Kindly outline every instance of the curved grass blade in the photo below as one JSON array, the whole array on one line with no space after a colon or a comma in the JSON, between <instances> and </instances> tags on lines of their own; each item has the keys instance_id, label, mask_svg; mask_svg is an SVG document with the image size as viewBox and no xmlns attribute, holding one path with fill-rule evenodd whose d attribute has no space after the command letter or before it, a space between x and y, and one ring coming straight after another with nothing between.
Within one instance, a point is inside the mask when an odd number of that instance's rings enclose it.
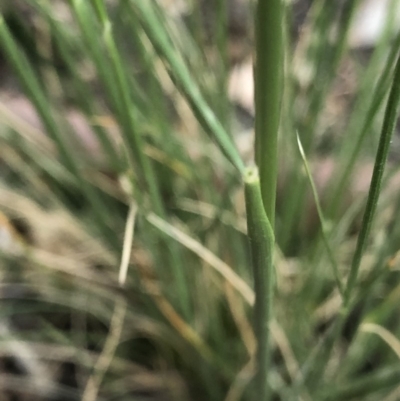
<instances>
[{"instance_id":1,"label":"curved grass blade","mask_svg":"<svg viewBox=\"0 0 400 401\"><path fill-rule=\"evenodd\" d=\"M154 214L150 213L146 217L149 223L170 237L174 239L190 250L201 258L216 270L251 306L254 302L254 293L248 284L232 270L230 266L225 263L205 247L195 240L180 230Z\"/></svg>"}]
</instances>

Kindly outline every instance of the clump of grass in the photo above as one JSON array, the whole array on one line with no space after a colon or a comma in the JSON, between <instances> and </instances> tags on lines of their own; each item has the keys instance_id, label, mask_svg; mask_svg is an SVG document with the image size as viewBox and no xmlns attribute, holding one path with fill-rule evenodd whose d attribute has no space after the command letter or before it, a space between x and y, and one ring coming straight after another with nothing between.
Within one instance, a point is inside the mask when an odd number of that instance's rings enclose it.
<instances>
[{"instance_id":1,"label":"clump of grass","mask_svg":"<svg viewBox=\"0 0 400 401\"><path fill-rule=\"evenodd\" d=\"M390 23L366 64L348 50L348 35L360 2L354 0L343 5L314 0L304 24L303 36L292 41L282 21L288 21L292 6L280 1L258 1L254 13L255 132L254 167L246 166L236 142L231 118L235 113L226 93L230 70L227 1L219 0L216 15L216 40L213 44L200 21L201 10L187 1L188 18L170 16L168 9L152 1L118 2L72 0L61 10L49 2L31 0L26 4L34 20L23 20L12 7L0 18L0 44L9 75L18 79L13 95L27 99L39 121L36 127L29 126L0 96L0 113L2 117L0 156L5 168L0 178L0 204L5 213L0 221L12 245L4 246L2 282L11 294L22 290L22 299L13 301L7 313L12 317L34 314L36 327L28 333L12 327L7 333L29 346L41 371L48 357L42 345L59 352L58 365L73 364L78 381L74 386L57 385L51 390L89 401L103 396L129 400L145 391L171 399L248 400L342 400L395 399L397 393L396 338L400 329L396 319L398 300L398 194L388 191L399 169L387 161L399 106L399 36L390 41ZM357 80L354 108L348 107L348 114L336 116L343 124L327 124L326 115L343 61L355 65ZM355 167L375 161L370 187L343 212L343 205ZM326 137L333 142L328 154L335 168L322 194L315 165L327 152L323 144ZM317 210L317 228L304 227L315 203ZM16 358L10 339L3 335L4 350ZM308 82L296 68L300 60L308 68ZM78 116L88 130L81 132L70 115ZM289 175L288 183L277 186L282 169ZM26 43L20 30L39 33ZM368 132L379 149L363 144ZM85 134L95 145L96 155L82 138ZM23 301L34 295L35 303ZM152 384L146 389L143 376ZM392 175L383 175L387 165Z\"/></svg>"}]
</instances>

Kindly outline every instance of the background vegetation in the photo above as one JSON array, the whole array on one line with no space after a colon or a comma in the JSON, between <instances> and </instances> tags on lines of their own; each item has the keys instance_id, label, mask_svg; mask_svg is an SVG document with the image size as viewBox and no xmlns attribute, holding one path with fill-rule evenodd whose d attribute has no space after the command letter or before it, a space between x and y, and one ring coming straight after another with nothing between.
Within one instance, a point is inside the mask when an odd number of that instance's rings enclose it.
<instances>
[{"instance_id":1,"label":"background vegetation","mask_svg":"<svg viewBox=\"0 0 400 401\"><path fill-rule=\"evenodd\" d=\"M400 42L396 34L395 1L390 2L384 31L373 48L352 48L351 24L361 4L357 1L274 2L281 10L284 23L274 25L269 47L258 41L257 60L278 63L266 74L258 70L256 89L256 130L262 133L265 116L271 133L276 132L281 111L277 150L259 137L253 151L254 106L232 95L232 73L248 63L253 51L253 3L223 0L207 1L49 1L31 0L1 3L0 182L1 309L0 330L0 398L39 400L257 400L261 398L254 384L257 325L253 329L254 280L247 233L243 178L244 165L252 165L253 153L260 166L278 156L271 175L278 174L276 215L270 198L267 209L268 223L275 221L274 292L266 379L269 400L396 400L400 398L399 280L399 176L396 132L389 147L398 107L395 65ZM261 167L264 203L274 186L274 176L264 185ZM375 179L366 208L370 180L379 143ZM381 189L379 175L386 166ZM373 209L380 194L376 217ZM265 148L272 152L264 161Z\"/></svg>"}]
</instances>

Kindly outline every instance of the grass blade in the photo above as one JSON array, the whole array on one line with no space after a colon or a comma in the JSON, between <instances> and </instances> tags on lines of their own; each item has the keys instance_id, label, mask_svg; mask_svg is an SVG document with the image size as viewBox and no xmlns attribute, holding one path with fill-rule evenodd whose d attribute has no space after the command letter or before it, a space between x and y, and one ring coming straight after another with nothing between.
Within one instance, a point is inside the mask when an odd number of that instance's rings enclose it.
<instances>
[{"instance_id":1,"label":"grass blade","mask_svg":"<svg viewBox=\"0 0 400 401\"><path fill-rule=\"evenodd\" d=\"M345 290L344 307L348 306L354 289L355 288L359 269L370 231L372 223L376 210L379 196L381 189L383 174L387 158L392 135L395 129L400 103L400 53L395 68L393 81L389 97L387 104L377 153L367 203L363 218L361 229L358 237L356 249L352 262L350 272Z\"/></svg>"},{"instance_id":2,"label":"grass blade","mask_svg":"<svg viewBox=\"0 0 400 401\"><path fill-rule=\"evenodd\" d=\"M244 170L244 164L239 153L228 134L225 130L213 111L207 103L195 81L192 77L187 67L175 51L173 45L158 16L153 3L146 1L138 1L133 5L138 11L140 15L143 27L150 40L157 51L166 61L170 67L169 73L171 74L172 78L184 95L191 106L191 108L206 132L215 140L221 150L232 164L241 172Z\"/></svg>"},{"instance_id":3,"label":"grass blade","mask_svg":"<svg viewBox=\"0 0 400 401\"><path fill-rule=\"evenodd\" d=\"M29 98L32 102L45 127L47 132L57 147L61 160L67 169L80 185L85 196L92 206L96 219L103 234L117 249L119 247L114 233L111 229L106 206L101 197L97 195L94 189L84 178L80 167L80 163L75 156L75 152L71 148L66 141L61 130L51 112L51 106L46 96L32 67L28 61L25 55L19 48L15 40L11 34L2 16L0 16L0 42L10 62L17 74Z\"/></svg>"},{"instance_id":4,"label":"grass blade","mask_svg":"<svg viewBox=\"0 0 400 401\"><path fill-rule=\"evenodd\" d=\"M306 157L299 135L297 135L297 140L300 153L303 161L307 176L309 180L311 187L314 199L316 206L317 212L321 227L322 238L327 251L329 261L330 261L334 275L340 294L343 296L344 291L343 286L341 281L337 262L332 249L330 245L328 237L329 237L326 226L326 222L323 213L318 194Z\"/></svg>"}]
</instances>

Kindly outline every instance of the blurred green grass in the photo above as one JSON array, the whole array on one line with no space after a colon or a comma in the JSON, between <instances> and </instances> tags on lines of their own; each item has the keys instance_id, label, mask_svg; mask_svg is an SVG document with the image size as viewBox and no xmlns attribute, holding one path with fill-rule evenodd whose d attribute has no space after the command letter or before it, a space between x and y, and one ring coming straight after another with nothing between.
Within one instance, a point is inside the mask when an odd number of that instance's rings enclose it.
<instances>
[{"instance_id":1,"label":"blurred green grass","mask_svg":"<svg viewBox=\"0 0 400 401\"><path fill-rule=\"evenodd\" d=\"M227 90L235 53L227 1L219 0L205 9L187 0L187 18L171 14L170 10L150 1L75 1L55 3L33 0L26 3L25 15L17 7L4 10L0 25L0 39L5 75L1 103L0 158L2 166L0 196L2 230L8 235L2 259L3 316L10 330L0 333L2 355L20 359L32 382L31 395L39 398L50 392L48 382L39 387L32 370L47 369L48 379L61 382L52 391L74 399L145 399L145 393L157 399L208 400L257 400L251 386L256 338L252 328L253 277L247 240L241 171L246 154L238 147L237 114ZM285 85L278 143L279 178L276 217L276 292L271 326L272 364L267 378L275 400L396 400L399 345L398 299L399 295L398 165L390 160L378 209L353 293L351 308L326 358L318 349L341 311L341 298L331 266L332 258L322 240L329 243L341 281L346 282L355 248L400 39L392 19L367 60L347 45L351 19L359 6L355 0L338 7L332 1L314 0L299 37L290 35L292 8L286 5ZM298 132L317 187L325 220L323 237L296 138ZM22 102L12 109L13 98L23 96L34 108L42 125L27 124L21 117ZM34 354L32 367L11 346L14 340L23 341ZM65 384L51 368L65 369L69 362L76 381ZM78 115L83 129L78 129L72 117ZM9 387L21 392L20 386L11 381ZM128 266L127 277L119 273Z\"/></svg>"}]
</instances>

